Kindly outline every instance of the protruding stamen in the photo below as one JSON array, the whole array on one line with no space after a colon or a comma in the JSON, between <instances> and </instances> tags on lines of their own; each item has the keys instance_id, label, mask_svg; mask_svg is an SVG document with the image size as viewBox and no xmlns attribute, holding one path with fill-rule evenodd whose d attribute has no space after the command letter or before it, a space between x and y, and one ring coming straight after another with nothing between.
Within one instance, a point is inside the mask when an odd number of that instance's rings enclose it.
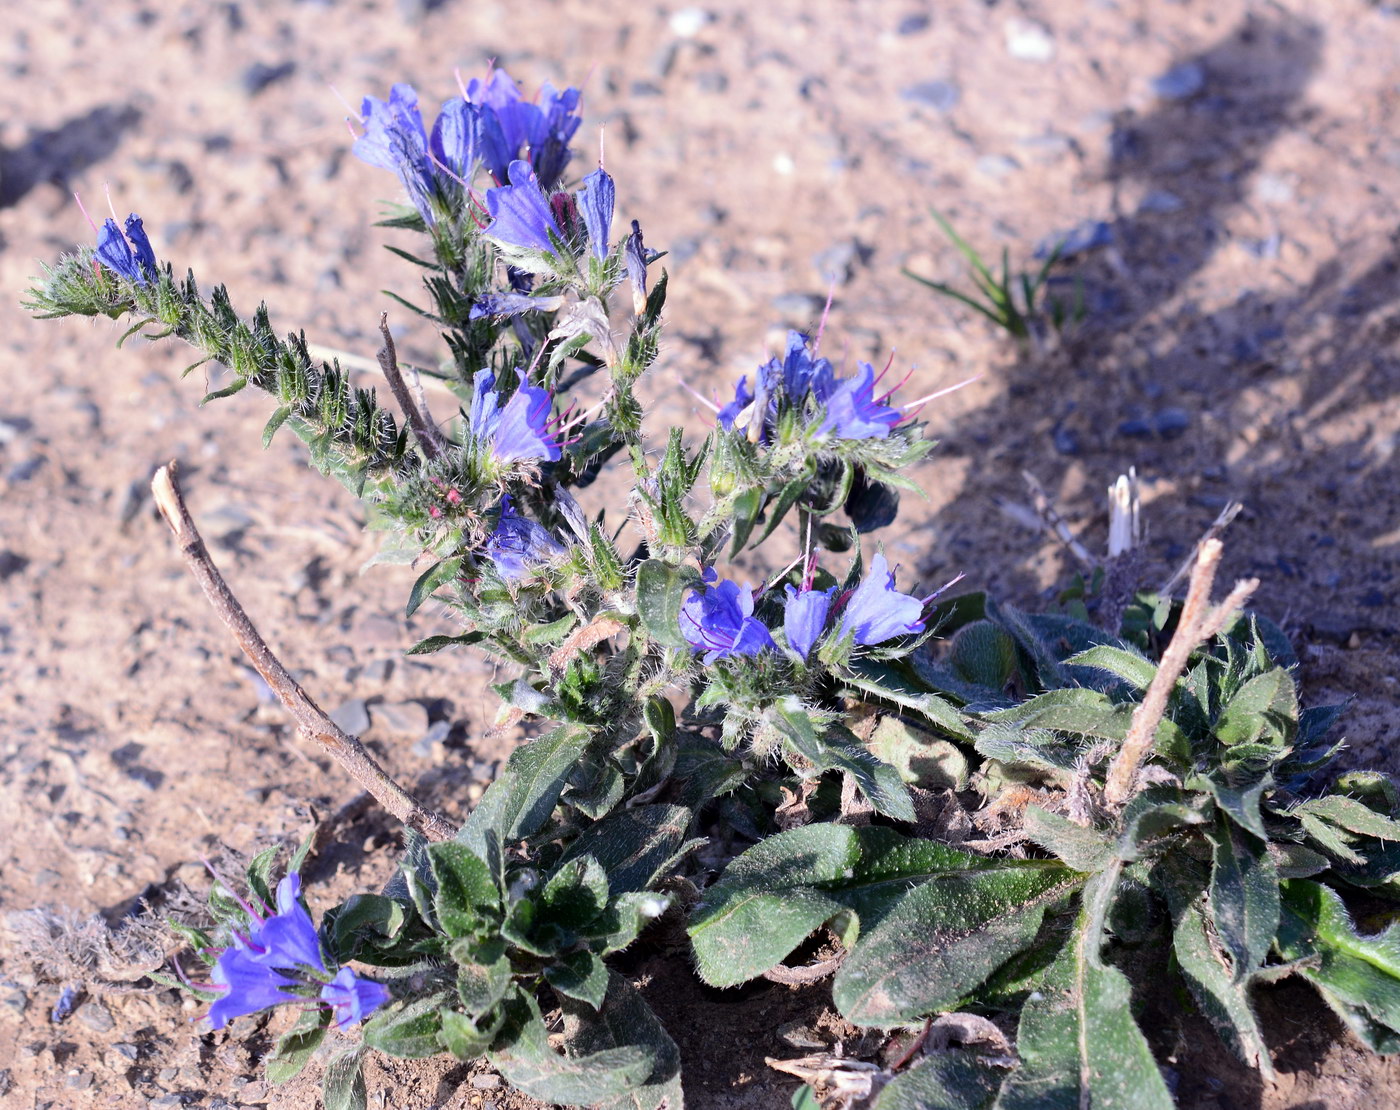
<instances>
[{"instance_id":1,"label":"protruding stamen","mask_svg":"<svg viewBox=\"0 0 1400 1110\"><path fill-rule=\"evenodd\" d=\"M965 380L900 406L902 410L908 410L957 391L979 380L983 375L979 373Z\"/></svg>"}]
</instances>

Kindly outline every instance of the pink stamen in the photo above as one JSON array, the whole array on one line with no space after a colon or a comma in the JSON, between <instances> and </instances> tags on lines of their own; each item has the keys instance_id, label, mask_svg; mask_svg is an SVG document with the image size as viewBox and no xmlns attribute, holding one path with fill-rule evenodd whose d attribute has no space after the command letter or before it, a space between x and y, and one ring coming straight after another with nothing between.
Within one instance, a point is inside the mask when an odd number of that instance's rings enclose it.
<instances>
[{"instance_id":1,"label":"pink stamen","mask_svg":"<svg viewBox=\"0 0 1400 1110\"><path fill-rule=\"evenodd\" d=\"M361 118L361 114L355 110L353 106L348 102L334 85L328 83L327 86L344 109L345 109L349 116L357 119Z\"/></svg>"},{"instance_id":2,"label":"pink stamen","mask_svg":"<svg viewBox=\"0 0 1400 1110\"><path fill-rule=\"evenodd\" d=\"M874 384L878 384L879 382L891 368L896 354L896 349L892 349L885 365L880 372L874 379Z\"/></svg>"},{"instance_id":3,"label":"pink stamen","mask_svg":"<svg viewBox=\"0 0 1400 1110\"><path fill-rule=\"evenodd\" d=\"M94 233L97 233L99 229L97 224L93 220L83 203L79 194L75 191L73 194L75 200L81 212L90 225Z\"/></svg>"},{"instance_id":4,"label":"pink stamen","mask_svg":"<svg viewBox=\"0 0 1400 1110\"><path fill-rule=\"evenodd\" d=\"M932 401L961 389L979 380L983 375L977 374L965 380L900 406L905 411Z\"/></svg>"},{"instance_id":5,"label":"pink stamen","mask_svg":"<svg viewBox=\"0 0 1400 1110\"><path fill-rule=\"evenodd\" d=\"M431 164L436 168L440 170L460 185L466 188L470 187L469 182L458 175L447 166L435 157L430 150L428 156Z\"/></svg>"},{"instance_id":6,"label":"pink stamen","mask_svg":"<svg viewBox=\"0 0 1400 1110\"><path fill-rule=\"evenodd\" d=\"M453 74L459 89L460 94L464 100L468 100L468 95L466 86L463 80L460 67L454 67Z\"/></svg>"},{"instance_id":7,"label":"pink stamen","mask_svg":"<svg viewBox=\"0 0 1400 1110\"><path fill-rule=\"evenodd\" d=\"M829 287L828 294L812 349L814 358L819 351L821 342L828 320L834 297L836 284L833 280Z\"/></svg>"},{"instance_id":8,"label":"pink stamen","mask_svg":"<svg viewBox=\"0 0 1400 1110\"><path fill-rule=\"evenodd\" d=\"M682 387L703 405L710 409L714 414L718 415L721 410L720 406L707 399L691 386L682 378L677 378Z\"/></svg>"},{"instance_id":9,"label":"pink stamen","mask_svg":"<svg viewBox=\"0 0 1400 1110\"><path fill-rule=\"evenodd\" d=\"M114 222L121 226L112 200L110 188L110 182L104 181L103 187L111 216Z\"/></svg>"},{"instance_id":10,"label":"pink stamen","mask_svg":"<svg viewBox=\"0 0 1400 1110\"><path fill-rule=\"evenodd\" d=\"M233 885L226 880L215 868L207 858L201 857L201 861L217 882L224 886L226 890L239 906L260 924L265 920L263 916L241 897L237 893ZM266 903L262 903L263 911L270 915L273 911Z\"/></svg>"},{"instance_id":11,"label":"pink stamen","mask_svg":"<svg viewBox=\"0 0 1400 1110\"><path fill-rule=\"evenodd\" d=\"M926 606L929 604L966 577L966 573L959 573L952 579L929 595L921 599L921 604Z\"/></svg>"},{"instance_id":12,"label":"pink stamen","mask_svg":"<svg viewBox=\"0 0 1400 1110\"><path fill-rule=\"evenodd\" d=\"M906 384L914 373L915 367L911 366L902 379L895 385L879 397L875 398L876 402L882 404L888 400L892 395Z\"/></svg>"},{"instance_id":13,"label":"pink stamen","mask_svg":"<svg viewBox=\"0 0 1400 1110\"><path fill-rule=\"evenodd\" d=\"M598 160L599 169L605 169L605 124L600 124L599 129L599 162Z\"/></svg>"},{"instance_id":14,"label":"pink stamen","mask_svg":"<svg viewBox=\"0 0 1400 1110\"><path fill-rule=\"evenodd\" d=\"M794 568L808 556L805 551L800 553L790 564L777 574L764 586L759 590L754 592L754 599L758 600L761 596L781 582L788 574Z\"/></svg>"}]
</instances>

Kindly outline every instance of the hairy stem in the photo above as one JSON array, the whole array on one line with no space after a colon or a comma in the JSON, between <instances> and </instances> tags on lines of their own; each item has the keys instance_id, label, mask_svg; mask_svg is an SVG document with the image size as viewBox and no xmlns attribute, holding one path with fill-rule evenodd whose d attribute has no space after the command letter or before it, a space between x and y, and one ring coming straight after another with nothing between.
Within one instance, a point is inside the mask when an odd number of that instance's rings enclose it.
<instances>
[{"instance_id":1,"label":"hairy stem","mask_svg":"<svg viewBox=\"0 0 1400 1110\"><path fill-rule=\"evenodd\" d=\"M386 773L358 739L342 731L300 686L269 648L214 563L189 513L176 480L176 464L172 462L156 471L151 487L158 508L173 531L183 560L199 583L206 597L247 657L296 722L302 734L319 744L344 770L398 820L430 840L452 840L457 829L445 816L429 811Z\"/></svg>"},{"instance_id":2,"label":"hairy stem","mask_svg":"<svg viewBox=\"0 0 1400 1110\"><path fill-rule=\"evenodd\" d=\"M1258 579L1240 580L1220 606L1211 607L1210 594L1223 549L1219 539L1209 538L1201 544L1190 578L1187 595L1176 631L1163 656L1143 700L1135 710L1128 735L1108 770L1103 802L1112 811L1118 810L1133 794L1139 770L1151 749L1171 693L1196 647L1220 632L1227 622L1245 603L1259 584Z\"/></svg>"},{"instance_id":3,"label":"hairy stem","mask_svg":"<svg viewBox=\"0 0 1400 1110\"><path fill-rule=\"evenodd\" d=\"M439 430L426 413L426 403L421 410L409 389L399 368L395 344L387 322L387 312L381 314L379 325L384 344L377 355L379 365L400 408L413 431L422 449L429 459L435 459L441 455L446 445Z\"/></svg>"}]
</instances>

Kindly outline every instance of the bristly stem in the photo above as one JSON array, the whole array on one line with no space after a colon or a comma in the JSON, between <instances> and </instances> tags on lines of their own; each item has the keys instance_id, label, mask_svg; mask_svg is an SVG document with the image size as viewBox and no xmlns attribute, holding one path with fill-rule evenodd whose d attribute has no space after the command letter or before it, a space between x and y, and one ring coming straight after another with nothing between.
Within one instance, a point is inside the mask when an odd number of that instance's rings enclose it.
<instances>
[{"instance_id":1,"label":"bristly stem","mask_svg":"<svg viewBox=\"0 0 1400 1110\"><path fill-rule=\"evenodd\" d=\"M1163 654L1162 659L1143 699L1134 712L1128 735L1109 768L1104 791L1104 803L1109 810L1116 811L1132 796L1140 768L1151 749L1170 696L1192 652L1221 631L1226 623L1247 601L1259 584L1258 579L1239 580L1220 606L1211 607L1210 594L1223 549L1219 539L1209 538L1200 546L1175 634Z\"/></svg>"},{"instance_id":2,"label":"bristly stem","mask_svg":"<svg viewBox=\"0 0 1400 1110\"><path fill-rule=\"evenodd\" d=\"M151 484L156 505L175 535L181 555L208 600L247 657L296 722L301 732L326 750L350 776L405 825L432 841L451 840L457 831L451 820L428 810L385 772L363 745L336 725L289 673L267 645L212 560L186 506L176 480L176 462L158 469Z\"/></svg>"},{"instance_id":3,"label":"bristly stem","mask_svg":"<svg viewBox=\"0 0 1400 1110\"><path fill-rule=\"evenodd\" d=\"M379 325L384 344L377 354L378 363L400 408L413 431L426 456L431 460L440 456L445 449L446 444L439 430L424 410L420 410L401 373L398 363L395 343L387 322L387 312L382 312Z\"/></svg>"}]
</instances>

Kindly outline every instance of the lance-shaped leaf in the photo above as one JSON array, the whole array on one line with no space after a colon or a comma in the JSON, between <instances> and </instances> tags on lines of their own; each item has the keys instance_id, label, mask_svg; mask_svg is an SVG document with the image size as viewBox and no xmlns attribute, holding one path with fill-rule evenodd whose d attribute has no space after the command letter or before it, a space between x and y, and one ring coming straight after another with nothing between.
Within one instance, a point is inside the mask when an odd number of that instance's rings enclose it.
<instances>
[{"instance_id":1,"label":"lance-shaped leaf","mask_svg":"<svg viewBox=\"0 0 1400 1110\"><path fill-rule=\"evenodd\" d=\"M926 685L912 668L900 662L887 662L864 658L853 659L840 677L845 684L861 694L887 701L922 716L933 726L951 736L970 742L974 739L974 734L966 721L954 707Z\"/></svg>"},{"instance_id":2,"label":"lance-shaped leaf","mask_svg":"<svg viewBox=\"0 0 1400 1110\"><path fill-rule=\"evenodd\" d=\"M1400 841L1400 823L1380 813L1354 798L1341 795L1331 795L1323 798L1311 799L1296 806L1290 813L1297 815L1306 814L1312 817L1322 819L1350 833L1373 837L1380 840Z\"/></svg>"},{"instance_id":3,"label":"lance-shaped leaf","mask_svg":"<svg viewBox=\"0 0 1400 1110\"><path fill-rule=\"evenodd\" d=\"M1034 942L1047 909L1077 888L1082 878L1056 864L1007 862L996 869L946 873L915 888L890 911L875 929L864 935L840 969L833 984L833 1000L843 1015L857 1024L885 1027L912 1021L938 1011L952 1009L1001 965Z\"/></svg>"},{"instance_id":4,"label":"lance-shaped leaf","mask_svg":"<svg viewBox=\"0 0 1400 1110\"><path fill-rule=\"evenodd\" d=\"M1339 894L1328 886L1308 880L1291 880L1283 885L1283 913L1278 936L1278 950L1287 961L1311 958L1316 962L1299 966L1298 973L1314 984L1331 1008L1374 1050L1388 1053L1400 1050L1400 924L1393 923L1380 933L1364 934L1358 932Z\"/></svg>"},{"instance_id":5,"label":"lance-shaped leaf","mask_svg":"<svg viewBox=\"0 0 1400 1110\"><path fill-rule=\"evenodd\" d=\"M813 722L796 697L789 696L779 703L772 719L792 748L818 771L839 770L850 774L863 794L879 812L896 820L912 822L915 818L912 799L897 770L879 760L844 730L834 727L825 735L819 734Z\"/></svg>"},{"instance_id":6,"label":"lance-shaped leaf","mask_svg":"<svg viewBox=\"0 0 1400 1110\"><path fill-rule=\"evenodd\" d=\"M492 1063L510 1083L528 1095L548 1103L591 1106L612 1101L645 1084L656 1069L656 1051L634 1042L592 1051L559 1053L551 1046L538 1004L532 996L521 994L512 1001L507 1025L497 1048L488 1054Z\"/></svg>"},{"instance_id":7,"label":"lance-shaped leaf","mask_svg":"<svg viewBox=\"0 0 1400 1110\"><path fill-rule=\"evenodd\" d=\"M1261 741L1278 748L1291 743L1297 728L1298 707L1296 691L1291 675L1280 667L1251 678L1239 689L1221 713L1213 731L1222 744L1236 745Z\"/></svg>"},{"instance_id":8,"label":"lance-shaped leaf","mask_svg":"<svg viewBox=\"0 0 1400 1110\"><path fill-rule=\"evenodd\" d=\"M609 976L606 996L596 1013L563 999L565 1050L582 1055L639 1046L652 1054L653 1062L650 1074L624 1094L597 1102L598 1110L677 1110L683 1110L684 1102L681 1087L681 1062L678 1048L638 990L622 976L613 973Z\"/></svg>"},{"instance_id":9,"label":"lance-shaped leaf","mask_svg":"<svg viewBox=\"0 0 1400 1110\"><path fill-rule=\"evenodd\" d=\"M991 1105L1005 1074L1005 1069L995 1067L971 1052L927 1055L896 1077L881 1090L871 1110L929 1110L934 1107L944 1110L984 1110Z\"/></svg>"},{"instance_id":10,"label":"lance-shaped leaf","mask_svg":"<svg viewBox=\"0 0 1400 1110\"><path fill-rule=\"evenodd\" d=\"M1209 896L1211 916L1218 936L1232 958L1234 982L1239 983L1262 964L1268 954L1279 926L1280 912L1278 872L1267 850L1267 844L1229 821L1219 821L1208 833L1213 849Z\"/></svg>"},{"instance_id":11,"label":"lance-shaped leaf","mask_svg":"<svg viewBox=\"0 0 1400 1110\"><path fill-rule=\"evenodd\" d=\"M443 1048L440 1040L441 1020L440 1008L449 1003L451 996L439 993L418 999L405 1005L382 1008L363 1025L363 1044L395 1057L414 1059L435 1055Z\"/></svg>"},{"instance_id":12,"label":"lance-shaped leaf","mask_svg":"<svg viewBox=\"0 0 1400 1110\"><path fill-rule=\"evenodd\" d=\"M1204 902L1194 900L1184 908L1174 930L1173 947L1181 971L1201 1011L1240 1059L1270 1079L1274 1074L1268 1051L1248 997L1248 982L1238 981L1224 965L1210 939Z\"/></svg>"},{"instance_id":13,"label":"lance-shaped leaf","mask_svg":"<svg viewBox=\"0 0 1400 1110\"><path fill-rule=\"evenodd\" d=\"M645 890L676 862L679 857L700 841L687 842L685 836L692 818L691 811L682 806L664 805L647 805L615 812L592 825L568 845L559 863L586 855L592 855L606 872L609 888L615 894Z\"/></svg>"},{"instance_id":14,"label":"lance-shaped leaf","mask_svg":"<svg viewBox=\"0 0 1400 1110\"><path fill-rule=\"evenodd\" d=\"M994 1110L1080 1110L1088 1106L1118 1110L1173 1110L1174 1104L1144 1037L1131 1016L1129 981L1120 971L1103 963L1100 956L1103 925L1120 876L1116 865L1087 882L1075 931L1047 975L1045 985L1024 1005L1016 1044L1023 1064L1004 1083Z\"/></svg>"},{"instance_id":15,"label":"lance-shaped leaf","mask_svg":"<svg viewBox=\"0 0 1400 1110\"><path fill-rule=\"evenodd\" d=\"M274 1084L284 1083L299 1074L323 1041L332 1016L331 1009L314 1009L304 1013L292 1030L278 1039L275 1049L265 1060L265 1068L268 1081Z\"/></svg>"},{"instance_id":16,"label":"lance-shaped leaf","mask_svg":"<svg viewBox=\"0 0 1400 1110\"><path fill-rule=\"evenodd\" d=\"M323 1077L323 1101L325 1110L367 1110L367 1090L362 1070L363 1048L357 1047L335 1057L327 1064Z\"/></svg>"},{"instance_id":17,"label":"lance-shaped leaf","mask_svg":"<svg viewBox=\"0 0 1400 1110\"><path fill-rule=\"evenodd\" d=\"M1121 740L1127 735L1134 708L1132 704L1114 704L1101 692L1084 688L1052 690L1029 699L1017 706L984 714L986 719L995 723L1019 726L1026 729L1046 729L1108 740Z\"/></svg>"},{"instance_id":18,"label":"lance-shaped leaf","mask_svg":"<svg viewBox=\"0 0 1400 1110\"><path fill-rule=\"evenodd\" d=\"M441 928L450 937L467 936L481 931L500 918L501 894L486 863L458 840L430 844L428 851L437 886L434 896L434 908Z\"/></svg>"},{"instance_id":19,"label":"lance-shaped leaf","mask_svg":"<svg viewBox=\"0 0 1400 1110\"><path fill-rule=\"evenodd\" d=\"M1078 653L1065 661L1065 666L1087 668L1107 672L1137 690L1146 690L1156 673L1156 664L1140 654L1130 650L1106 645L1100 645Z\"/></svg>"},{"instance_id":20,"label":"lance-shaped leaf","mask_svg":"<svg viewBox=\"0 0 1400 1110\"><path fill-rule=\"evenodd\" d=\"M656 559L648 559L638 569L636 579L637 612L648 634L663 646L680 651L690 651L690 646L681 633L680 612L686 591L697 585L698 579L694 573L675 567Z\"/></svg>"},{"instance_id":21,"label":"lance-shaped leaf","mask_svg":"<svg viewBox=\"0 0 1400 1110\"><path fill-rule=\"evenodd\" d=\"M1114 843L1102 833L1091 827L1081 826L1060 815L1035 806L1029 806L1024 812L1024 830L1029 840L1056 856L1074 870L1085 873L1095 872L1107 866L1115 858Z\"/></svg>"}]
</instances>

